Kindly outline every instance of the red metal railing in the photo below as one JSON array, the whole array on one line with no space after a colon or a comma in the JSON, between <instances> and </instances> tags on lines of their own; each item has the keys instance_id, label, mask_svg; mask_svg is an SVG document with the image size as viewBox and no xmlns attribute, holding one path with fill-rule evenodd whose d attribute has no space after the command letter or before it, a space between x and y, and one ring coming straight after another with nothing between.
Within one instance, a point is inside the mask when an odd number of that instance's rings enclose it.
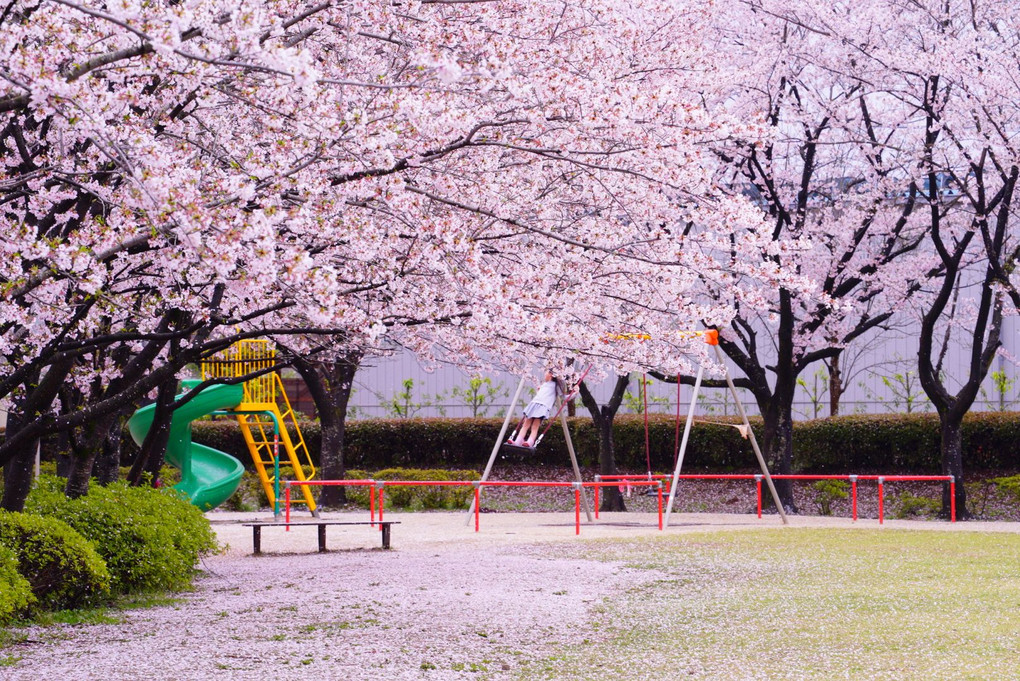
<instances>
[{"instance_id":1,"label":"red metal railing","mask_svg":"<svg viewBox=\"0 0 1020 681\"><path fill-rule=\"evenodd\" d=\"M881 525L884 521L884 485L888 482L926 481L935 482L948 482L950 486L950 521L956 523L955 478L951 475L827 475L795 474L777 474L771 476L773 480L817 481L824 480L844 480L851 483L852 515L854 522L858 519L857 501L858 497L857 481L876 481L878 489L878 520ZM680 474L677 479L684 480L752 480L756 481L757 507L757 517L762 518L762 474ZM596 476L596 480L613 481L618 485L630 486L639 481L649 481L649 475L628 475ZM671 479L671 475L652 475L652 479L668 484ZM595 504L598 508L598 498L596 494Z\"/></svg>"},{"instance_id":2,"label":"red metal railing","mask_svg":"<svg viewBox=\"0 0 1020 681\"><path fill-rule=\"evenodd\" d=\"M285 520L289 532L290 514L291 486L336 485L369 487L370 507L370 521L376 522L376 508L378 508L378 520L383 521L384 497L384 489L388 486L474 486L475 506L475 532L480 530L480 491L482 487L528 487L551 488L574 488L575 534L580 534L580 521L581 493L583 488L593 488L597 491L601 487L614 486L619 483L598 481L585 483L546 481L403 481L353 480L332 481L328 480L308 480L285 482ZM656 486L658 499L658 529L663 529L662 485L658 480L648 481L634 481L635 486Z\"/></svg>"},{"instance_id":3,"label":"red metal railing","mask_svg":"<svg viewBox=\"0 0 1020 681\"><path fill-rule=\"evenodd\" d=\"M482 487L512 487L573 488L575 495L575 533L580 534L580 501L583 488L592 488L594 493L595 517L599 517L599 490L604 487L655 487L657 492L658 528L663 529L663 490L671 481L671 475L613 475L596 477L595 482L517 481L382 481L369 479L355 480L321 480L289 481L285 483L285 521L290 527L291 486L369 486L370 520L375 523L377 507L379 521L383 520L385 486L474 486L475 532L480 530L480 492ZM852 520L857 521L858 481L876 481L878 488L878 524L884 523L884 485L889 482L921 481L950 482L951 522L956 522L955 481L953 476L804 475L772 475L773 480L817 481L822 480L846 480L852 484ZM757 517L762 518L762 474L680 474L678 480L754 480L756 484L757 506Z\"/></svg>"}]
</instances>

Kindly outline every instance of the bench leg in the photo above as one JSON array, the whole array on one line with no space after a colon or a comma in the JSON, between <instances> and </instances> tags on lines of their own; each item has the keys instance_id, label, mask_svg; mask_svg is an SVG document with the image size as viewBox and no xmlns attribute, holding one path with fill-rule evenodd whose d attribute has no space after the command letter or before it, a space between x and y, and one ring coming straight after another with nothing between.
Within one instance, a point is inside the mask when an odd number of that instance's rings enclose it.
<instances>
[{"instance_id":1,"label":"bench leg","mask_svg":"<svg viewBox=\"0 0 1020 681\"><path fill-rule=\"evenodd\" d=\"M321 553L327 551L326 546L326 525L321 524L317 526L318 528L318 551Z\"/></svg>"},{"instance_id":2,"label":"bench leg","mask_svg":"<svg viewBox=\"0 0 1020 681\"><path fill-rule=\"evenodd\" d=\"M382 531L382 549L390 549L390 533L391 527L389 523L385 523L381 525Z\"/></svg>"},{"instance_id":3,"label":"bench leg","mask_svg":"<svg viewBox=\"0 0 1020 681\"><path fill-rule=\"evenodd\" d=\"M253 526L253 555L259 555L261 552L261 527L256 525L257 526Z\"/></svg>"}]
</instances>

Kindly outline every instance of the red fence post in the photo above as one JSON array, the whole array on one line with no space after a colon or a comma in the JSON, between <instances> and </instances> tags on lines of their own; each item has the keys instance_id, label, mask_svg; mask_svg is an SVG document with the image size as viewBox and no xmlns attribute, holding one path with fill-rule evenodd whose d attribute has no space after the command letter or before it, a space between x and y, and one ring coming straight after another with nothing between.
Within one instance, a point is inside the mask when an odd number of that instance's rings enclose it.
<instances>
[{"instance_id":1,"label":"red fence post","mask_svg":"<svg viewBox=\"0 0 1020 681\"><path fill-rule=\"evenodd\" d=\"M857 507L857 475L850 475L849 477L852 487L852 513L853 521L856 521L858 518Z\"/></svg>"},{"instance_id":2,"label":"red fence post","mask_svg":"<svg viewBox=\"0 0 1020 681\"><path fill-rule=\"evenodd\" d=\"M755 475L757 499L757 516L760 520L762 517L762 477L759 473L759 475Z\"/></svg>"},{"instance_id":3,"label":"red fence post","mask_svg":"<svg viewBox=\"0 0 1020 681\"><path fill-rule=\"evenodd\" d=\"M375 517L375 483L372 483L369 487L370 509L370 519L373 524L372 526L374 527Z\"/></svg>"},{"instance_id":4,"label":"red fence post","mask_svg":"<svg viewBox=\"0 0 1020 681\"><path fill-rule=\"evenodd\" d=\"M290 528L289 524L290 520L291 494L290 483L288 482L285 488L285 493L286 521L287 525L285 529L286 532L289 532Z\"/></svg>"},{"instance_id":5,"label":"red fence post","mask_svg":"<svg viewBox=\"0 0 1020 681\"><path fill-rule=\"evenodd\" d=\"M878 484L878 508L879 524L883 524L884 518L884 478L880 476L877 480Z\"/></svg>"},{"instance_id":6,"label":"red fence post","mask_svg":"<svg viewBox=\"0 0 1020 681\"><path fill-rule=\"evenodd\" d=\"M378 501L378 518L381 523L383 521L384 501L384 487L382 482L377 483Z\"/></svg>"},{"instance_id":7,"label":"red fence post","mask_svg":"<svg viewBox=\"0 0 1020 681\"><path fill-rule=\"evenodd\" d=\"M596 484L594 487L594 496L595 518L599 519L600 488L601 477L600 475L596 475L594 479Z\"/></svg>"},{"instance_id":8,"label":"red fence post","mask_svg":"<svg viewBox=\"0 0 1020 681\"><path fill-rule=\"evenodd\" d=\"M955 477L950 475L950 498L951 518L951 522L956 522L956 512L955 489Z\"/></svg>"},{"instance_id":9,"label":"red fence post","mask_svg":"<svg viewBox=\"0 0 1020 681\"><path fill-rule=\"evenodd\" d=\"M474 491L475 523L475 528L476 534L479 530L480 522L480 483L476 480L474 487L475 487Z\"/></svg>"},{"instance_id":10,"label":"red fence post","mask_svg":"<svg viewBox=\"0 0 1020 681\"><path fill-rule=\"evenodd\" d=\"M660 481L657 488L658 516L658 529L661 531L663 528L663 487Z\"/></svg>"},{"instance_id":11,"label":"red fence post","mask_svg":"<svg viewBox=\"0 0 1020 681\"><path fill-rule=\"evenodd\" d=\"M575 493L575 528L576 526L575 534L580 535L580 497L581 491L578 483L574 483Z\"/></svg>"}]
</instances>

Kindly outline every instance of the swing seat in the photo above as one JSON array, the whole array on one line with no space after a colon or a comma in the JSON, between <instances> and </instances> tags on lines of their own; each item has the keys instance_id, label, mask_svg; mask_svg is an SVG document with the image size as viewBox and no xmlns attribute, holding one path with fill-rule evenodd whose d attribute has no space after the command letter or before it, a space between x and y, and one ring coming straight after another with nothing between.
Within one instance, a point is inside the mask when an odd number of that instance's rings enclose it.
<instances>
[{"instance_id":1,"label":"swing seat","mask_svg":"<svg viewBox=\"0 0 1020 681\"><path fill-rule=\"evenodd\" d=\"M502 452L523 455L531 455L535 453L539 446L522 446L516 445L506 442L504 442L502 446Z\"/></svg>"}]
</instances>

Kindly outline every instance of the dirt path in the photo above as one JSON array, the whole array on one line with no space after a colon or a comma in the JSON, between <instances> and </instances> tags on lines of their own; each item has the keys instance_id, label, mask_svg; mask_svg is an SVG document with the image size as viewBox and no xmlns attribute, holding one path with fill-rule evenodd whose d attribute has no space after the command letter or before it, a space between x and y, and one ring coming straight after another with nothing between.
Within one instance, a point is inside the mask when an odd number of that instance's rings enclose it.
<instances>
[{"instance_id":1,"label":"dirt path","mask_svg":"<svg viewBox=\"0 0 1020 681\"><path fill-rule=\"evenodd\" d=\"M206 559L195 591L171 605L122 613L121 623L28 629L29 642L4 652L23 658L2 675L10 679L164 680L268 678L285 679L433 679L511 677L526 661L546 657L560 644L578 644L598 637L597 610L603 599L656 577L655 573L629 570L618 564L562 558L556 549L562 543L614 537L656 536L706 530L747 530L780 526L778 518L728 515L676 515L668 531L660 534L654 514L620 514L583 527L576 538L572 514L483 514L478 534L463 513L393 514L393 551L379 550L378 531L365 527L329 527L329 553L316 554L315 528L269 529L263 532L263 557L251 557L251 530L238 523L267 516L216 512L208 514L226 551ZM888 520L886 527L1020 532L1019 523L935 523ZM850 526L847 520L795 517L793 526ZM330 517L365 521L364 514ZM857 527L877 527L877 521L858 521Z\"/></svg>"}]
</instances>

